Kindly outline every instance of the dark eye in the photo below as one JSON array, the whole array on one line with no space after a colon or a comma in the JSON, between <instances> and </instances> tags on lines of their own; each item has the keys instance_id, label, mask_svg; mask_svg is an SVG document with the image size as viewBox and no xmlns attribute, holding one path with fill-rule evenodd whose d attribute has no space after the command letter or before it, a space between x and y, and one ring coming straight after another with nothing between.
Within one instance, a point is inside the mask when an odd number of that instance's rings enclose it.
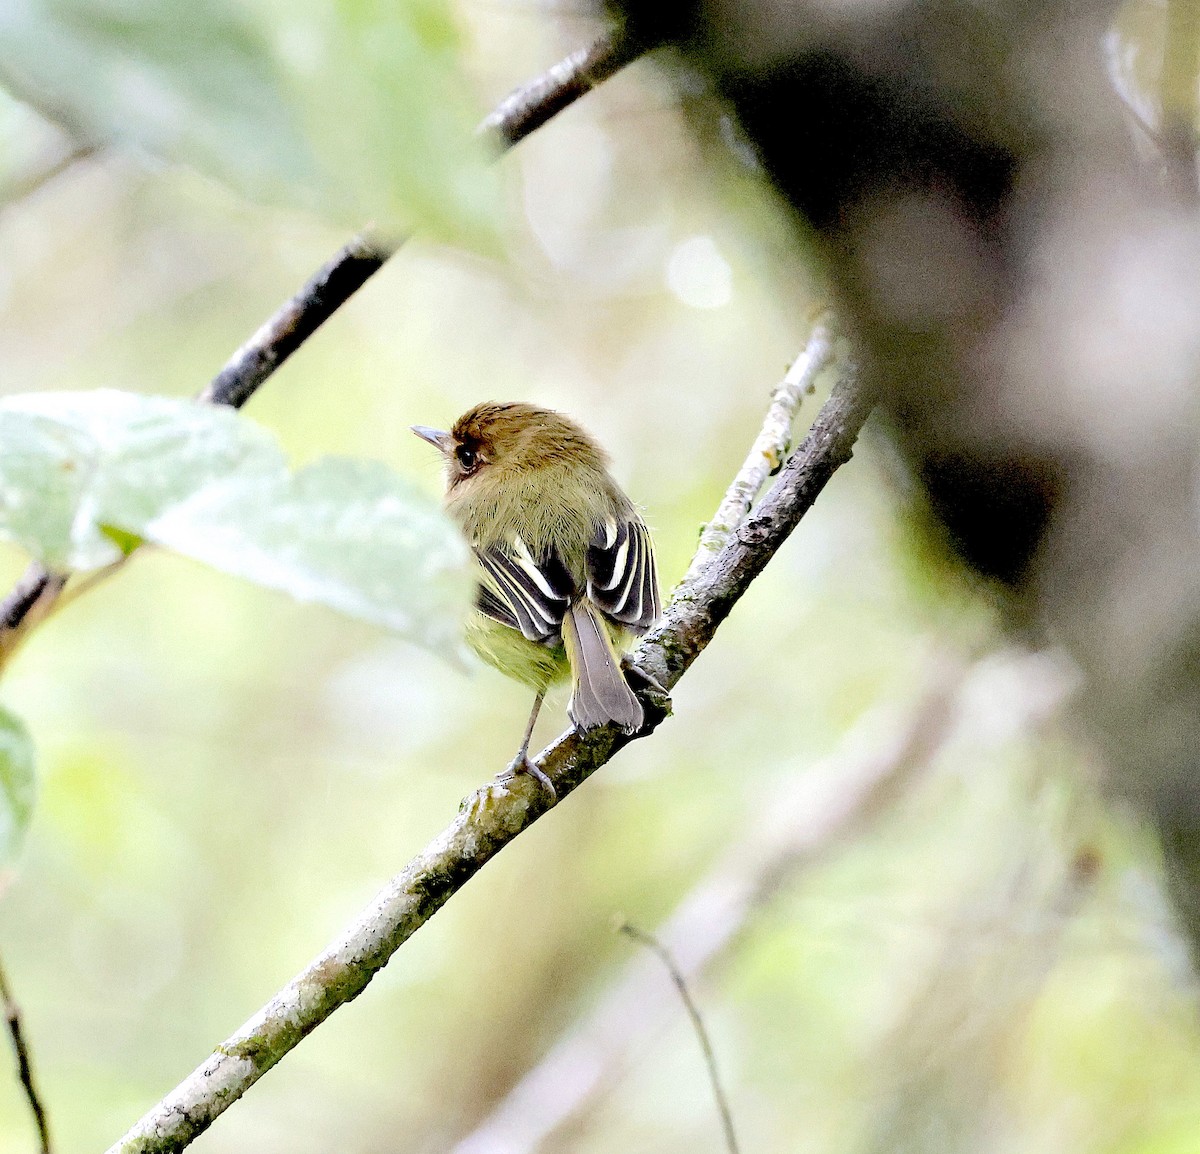
<instances>
[{"instance_id":1,"label":"dark eye","mask_svg":"<svg viewBox=\"0 0 1200 1154\"><path fill-rule=\"evenodd\" d=\"M457 458L461 466L466 470L470 470L474 468L477 463L477 455L475 450L471 447L467 445L459 445L455 450Z\"/></svg>"}]
</instances>

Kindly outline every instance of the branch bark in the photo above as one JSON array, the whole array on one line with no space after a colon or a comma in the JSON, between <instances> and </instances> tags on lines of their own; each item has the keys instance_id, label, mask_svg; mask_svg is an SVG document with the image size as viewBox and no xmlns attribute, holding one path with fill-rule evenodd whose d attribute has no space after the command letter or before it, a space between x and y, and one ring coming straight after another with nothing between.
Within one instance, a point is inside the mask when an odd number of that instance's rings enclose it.
<instances>
[{"instance_id":1,"label":"branch bark","mask_svg":"<svg viewBox=\"0 0 1200 1154\"><path fill-rule=\"evenodd\" d=\"M724 547L733 531L749 510L769 477L778 471L786 459L790 446L792 427L803 396L812 393L816 377L832 358L832 338L827 321L822 320L815 328L805 348L792 364L783 380L774 390L768 412L758 436L715 514L701 533L698 549L684 580L685 584L695 577L710 556Z\"/></svg>"},{"instance_id":2,"label":"branch bark","mask_svg":"<svg viewBox=\"0 0 1200 1154\"><path fill-rule=\"evenodd\" d=\"M356 922L110 1149L109 1154L153 1154L182 1150L314 1028L365 988L396 950L493 857L549 809L545 790L525 774L507 787L485 786L483 803L464 804L456 820L384 888ZM839 466L849 460L855 440L873 405L848 370L817 416L804 441L788 461L773 489L690 581L681 584L658 626L642 641L634 655L635 663L669 689L699 656L742 593L775 554ZM648 736L668 714L669 702L652 689L641 691L647 722L632 735L608 725L582 733L567 731L538 756L537 764L551 779L561 800L629 742Z\"/></svg>"},{"instance_id":3,"label":"branch bark","mask_svg":"<svg viewBox=\"0 0 1200 1154\"><path fill-rule=\"evenodd\" d=\"M645 49L618 32L598 38L592 45L579 50L553 66L533 81L515 90L499 104L480 126L480 133L494 134L503 150L514 145L540 127L561 110L595 88L642 54Z\"/></svg>"},{"instance_id":4,"label":"branch bark","mask_svg":"<svg viewBox=\"0 0 1200 1154\"><path fill-rule=\"evenodd\" d=\"M388 238L369 231L353 238L304 284L233 356L199 396L200 402L242 407L270 376L382 267L407 238ZM607 35L550 68L545 74L507 96L480 128L493 134L502 152L521 141L556 114L637 57L641 51L619 36ZM0 668L32 628L51 612L71 575L51 572L39 562L33 562L0 604Z\"/></svg>"},{"instance_id":5,"label":"branch bark","mask_svg":"<svg viewBox=\"0 0 1200 1154\"><path fill-rule=\"evenodd\" d=\"M1042 654L985 658L969 669L954 657L936 657L914 702L900 717L874 710L851 731L823 765L813 767L768 797L705 877L683 899L656 932L690 984L707 976L734 952L755 918L795 876L863 833L914 786L956 733L975 733L979 719L967 708L971 702L992 716L998 707L1021 729L1049 723L1062 707L1070 686L1045 674ZM558 1148L627 1071L635 1053L669 1026L673 1014L661 997L661 977L644 958L634 958L588 1011L452 1150L450 1154L533 1154L543 1148ZM998 698L993 689L997 665L1011 669L1012 696Z\"/></svg>"},{"instance_id":6,"label":"branch bark","mask_svg":"<svg viewBox=\"0 0 1200 1154\"><path fill-rule=\"evenodd\" d=\"M403 243L403 239L389 240L375 233L365 233L355 237L341 249L235 353L197 399L204 403L241 408L265 381L339 308L373 276Z\"/></svg>"}]
</instances>

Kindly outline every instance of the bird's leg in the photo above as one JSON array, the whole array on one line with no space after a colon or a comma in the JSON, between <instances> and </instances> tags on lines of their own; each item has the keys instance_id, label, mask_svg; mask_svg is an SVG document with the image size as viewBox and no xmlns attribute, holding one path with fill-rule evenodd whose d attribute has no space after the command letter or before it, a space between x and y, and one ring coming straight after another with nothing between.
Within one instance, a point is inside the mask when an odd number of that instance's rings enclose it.
<instances>
[{"instance_id":1,"label":"bird's leg","mask_svg":"<svg viewBox=\"0 0 1200 1154\"><path fill-rule=\"evenodd\" d=\"M540 690L536 696L522 742L516 755L506 771L512 775L522 772L526 772L535 778L552 799L556 799L556 792L549 778L529 757L527 752L537 718L545 696L545 690Z\"/></svg>"},{"instance_id":2,"label":"bird's leg","mask_svg":"<svg viewBox=\"0 0 1200 1154\"><path fill-rule=\"evenodd\" d=\"M460 807L471 820L477 820L485 813L502 797L508 793L506 786L519 773L529 773L548 794L552 802L557 799L556 791L548 776L528 757L528 748L545 693L544 689L537 694L526 728L523 740L516 755L505 771L498 775L496 781L479 789L462 801Z\"/></svg>"}]
</instances>

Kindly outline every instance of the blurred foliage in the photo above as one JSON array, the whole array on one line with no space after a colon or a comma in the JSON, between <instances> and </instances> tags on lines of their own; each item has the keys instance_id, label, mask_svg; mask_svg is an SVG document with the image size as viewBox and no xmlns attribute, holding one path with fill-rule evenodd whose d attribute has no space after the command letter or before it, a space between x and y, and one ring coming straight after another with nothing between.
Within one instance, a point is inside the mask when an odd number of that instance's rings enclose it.
<instances>
[{"instance_id":1,"label":"blurred foliage","mask_svg":"<svg viewBox=\"0 0 1200 1154\"><path fill-rule=\"evenodd\" d=\"M1178 117L1200 130L1200 86L1197 82L1197 70L1200 66L1200 6L1192 0L1127 0L1120 7L1106 41L1108 68L1114 87L1141 128L1158 137Z\"/></svg>"},{"instance_id":2,"label":"blurred foliage","mask_svg":"<svg viewBox=\"0 0 1200 1154\"><path fill-rule=\"evenodd\" d=\"M525 690L487 669L469 678L437 656L319 606L301 604L164 550L148 550L41 626L5 672L4 702L26 719L42 763L41 795L16 877L0 905L0 939L62 1152L103 1149L320 949L454 813L459 799L505 765L528 709ZM883 817L790 875L695 994L705 1013L748 1152L874 1150L1170 1154L1192 1149L1200 1115L1200 1046L1195 987L1165 906L1154 846L1095 786L1090 754L1058 721L1021 714L1021 687L998 675L979 683L965 723ZM3 70L54 88L88 129L185 166L107 148L0 211L0 385L6 394L108 388L189 397L342 240L339 218L358 197L395 197L404 214L465 245L500 199L479 176L467 117L595 34L592 21L527 5L463 0L458 38L442 6L339 4L150 5L40 6L21 0L0 8ZM856 725L867 743L886 739L867 715L910 710L932 653L985 654L1000 642L988 601L932 570L914 544L885 445L870 435L675 692L675 715L512 845L401 951L358 1001L338 1013L194 1145L198 1152L300 1153L446 1149L470 1129L609 986L631 951L609 928L615 911L652 928L749 829L765 798L836 750ZM555 120L495 170L510 211L499 261L412 241L250 401L296 470L336 453L361 487L381 461L437 500L437 464L406 426L446 423L480 399L524 398L564 408L596 432L653 528L665 585L678 578L822 297L782 218L706 93L691 88L686 119L662 73L639 64ZM549 1150L686 1152L720 1146L695 1042L683 1014ZM0 165L17 175L71 146L61 130L15 102L0 105ZM32 1123L0 1051L0 1151L33 1149ZM537 738L563 725L562 698L549 702ZM119 75L158 94L125 104ZM25 558L5 548L0 577L15 579ZM344 163L347 187L312 198ZM221 544L210 518L190 550ZM250 554L207 558L236 570Z\"/></svg>"},{"instance_id":3,"label":"blurred foliage","mask_svg":"<svg viewBox=\"0 0 1200 1154\"><path fill-rule=\"evenodd\" d=\"M237 5L215 0L15 0L0 7L0 84L90 145L131 145L159 158L189 164L254 198L315 210L355 226L369 219L392 229L420 226L437 236L487 244L494 226L495 186L483 147L470 134L479 112L466 94L459 68L459 36L447 8L436 0L339 0L335 3Z\"/></svg>"}]
</instances>

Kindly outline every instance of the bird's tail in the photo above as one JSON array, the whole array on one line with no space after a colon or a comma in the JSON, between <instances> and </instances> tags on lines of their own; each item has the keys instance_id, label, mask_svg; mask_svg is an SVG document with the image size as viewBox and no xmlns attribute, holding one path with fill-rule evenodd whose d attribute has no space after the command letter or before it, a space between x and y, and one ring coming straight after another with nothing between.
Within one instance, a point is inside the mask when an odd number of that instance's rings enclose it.
<instances>
[{"instance_id":1,"label":"bird's tail","mask_svg":"<svg viewBox=\"0 0 1200 1154\"><path fill-rule=\"evenodd\" d=\"M626 682L608 630L591 607L584 601L572 606L564 618L562 632L572 672L572 694L567 713L578 729L589 729L611 721L630 731L640 728L644 719L642 706Z\"/></svg>"}]
</instances>

